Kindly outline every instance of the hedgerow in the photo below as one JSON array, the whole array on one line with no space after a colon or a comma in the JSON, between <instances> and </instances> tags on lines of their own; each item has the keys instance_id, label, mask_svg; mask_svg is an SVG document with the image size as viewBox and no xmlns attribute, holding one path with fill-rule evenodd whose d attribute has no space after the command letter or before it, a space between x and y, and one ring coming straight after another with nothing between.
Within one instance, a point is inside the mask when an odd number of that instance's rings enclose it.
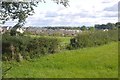
<instances>
[{"instance_id":1,"label":"hedgerow","mask_svg":"<svg viewBox=\"0 0 120 80\"><path fill-rule=\"evenodd\" d=\"M73 49L82 48L89 47L93 47L101 45L106 44L112 41L118 41L118 31L116 30L111 30L107 31L101 31L87 32L80 34L70 40L70 43L67 47L67 49Z\"/></svg>"},{"instance_id":2,"label":"hedgerow","mask_svg":"<svg viewBox=\"0 0 120 80\"><path fill-rule=\"evenodd\" d=\"M36 39L26 36L17 36L3 35L2 40L2 59L5 60L9 60L7 61L13 60L15 60L19 61L23 59L28 59L32 58L45 54L49 54L57 52L59 49L59 41L55 38L36 38Z\"/></svg>"}]
</instances>

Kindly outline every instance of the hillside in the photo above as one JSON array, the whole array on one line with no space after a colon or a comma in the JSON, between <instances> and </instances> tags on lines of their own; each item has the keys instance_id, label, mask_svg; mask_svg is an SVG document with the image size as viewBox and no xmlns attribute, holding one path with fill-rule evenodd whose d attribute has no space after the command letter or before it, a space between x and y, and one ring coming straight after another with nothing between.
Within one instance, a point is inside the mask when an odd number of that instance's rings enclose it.
<instances>
[{"instance_id":1,"label":"hillside","mask_svg":"<svg viewBox=\"0 0 120 80\"><path fill-rule=\"evenodd\" d=\"M14 62L10 63L6 62L3 62L3 70L4 72L6 68L13 67L9 70L8 70L4 76L6 78L111 78L118 77L118 44L114 42L109 44L97 47L87 48L75 50L69 50L61 51L60 53L45 55L47 56L40 57L40 58L28 61L24 61L20 63Z\"/></svg>"}]
</instances>

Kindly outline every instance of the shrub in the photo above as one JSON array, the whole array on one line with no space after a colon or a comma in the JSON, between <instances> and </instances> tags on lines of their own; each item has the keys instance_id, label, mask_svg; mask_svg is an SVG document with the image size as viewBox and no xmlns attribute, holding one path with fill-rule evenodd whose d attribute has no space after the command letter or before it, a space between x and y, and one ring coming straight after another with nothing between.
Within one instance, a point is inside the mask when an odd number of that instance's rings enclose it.
<instances>
[{"instance_id":1,"label":"shrub","mask_svg":"<svg viewBox=\"0 0 120 80\"><path fill-rule=\"evenodd\" d=\"M54 53L58 51L59 49L59 41L55 38L33 38L25 36L17 36L3 35L2 42L2 53L3 57L2 55L3 60L15 60L20 61L20 58L23 59L21 58L26 59L31 58L45 54Z\"/></svg>"},{"instance_id":2,"label":"shrub","mask_svg":"<svg viewBox=\"0 0 120 80\"><path fill-rule=\"evenodd\" d=\"M118 28L118 39L120 42L120 28Z\"/></svg>"},{"instance_id":3,"label":"shrub","mask_svg":"<svg viewBox=\"0 0 120 80\"><path fill-rule=\"evenodd\" d=\"M108 31L104 31L106 32L102 31L87 32L83 33L78 35L70 40L70 43L67 48L70 49L75 49L79 48L92 47L101 45L106 44L112 41L117 41L118 39L118 35L116 34L118 34L117 30L110 30Z\"/></svg>"},{"instance_id":4,"label":"shrub","mask_svg":"<svg viewBox=\"0 0 120 80\"><path fill-rule=\"evenodd\" d=\"M53 38L36 38L32 40L31 40L27 46L28 52L32 53L31 54L31 57L38 55L39 57L41 54L45 54L54 53L58 51L59 41L57 39Z\"/></svg>"},{"instance_id":5,"label":"shrub","mask_svg":"<svg viewBox=\"0 0 120 80\"><path fill-rule=\"evenodd\" d=\"M19 36L14 36L6 35L6 34L2 36L2 54L3 60L6 56L8 60L11 60L13 56L14 59L16 59L19 54L17 53L21 53L22 56L25 52L26 48L26 44L29 42L30 38L31 37Z\"/></svg>"}]
</instances>

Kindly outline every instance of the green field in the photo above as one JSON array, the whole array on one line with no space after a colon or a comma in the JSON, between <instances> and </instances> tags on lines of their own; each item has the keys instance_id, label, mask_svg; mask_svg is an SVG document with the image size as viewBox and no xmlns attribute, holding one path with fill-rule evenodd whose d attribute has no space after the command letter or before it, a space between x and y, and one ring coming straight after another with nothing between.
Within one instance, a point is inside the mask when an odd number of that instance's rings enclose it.
<instances>
[{"instance_id":1,"label":"green field","mask_svg":"<svg viewBox=\"0 0 120 80\"><path fill-rule=\"evenodd\" d=\"M36 38L44 37L49 38L56 38L63 42L64 43L69 43L69 40L73 37L66 37L54 36L44 36L34 35L30 35L31 37Z\"/></svg>"},{"instance_id":2,"label":"green field","mask_svg":"<svg viewBox=\"0 0 120 80\"><path fill-rule=\"evenodd\" d=\"M117 42L112 42L112 43L105 45L97 47L87 48L75 50L68 50L62 51L59 53L46 55L42 57L28 61L24 61L20 63L14 62L3 62L3 71L4 71L10 67L12 67L10 70L6 71L5 75L3 76L6 78L113 78L118 77L118 46Z\"/></svg>"},{"instance_id":3,"label":"green field","mask_svg":"<svg viewBox=\"0 0 120 80\"><path fill-rule=\"evenodd\" d=\"M63 50L70 42L70 39L73 37L66 37L54 36L44 36L34 35L30 35L30 37L35 38L39 38L43 37L44 38L57 38L60 42L60 44Z\"/></svg>"}]
</instances>

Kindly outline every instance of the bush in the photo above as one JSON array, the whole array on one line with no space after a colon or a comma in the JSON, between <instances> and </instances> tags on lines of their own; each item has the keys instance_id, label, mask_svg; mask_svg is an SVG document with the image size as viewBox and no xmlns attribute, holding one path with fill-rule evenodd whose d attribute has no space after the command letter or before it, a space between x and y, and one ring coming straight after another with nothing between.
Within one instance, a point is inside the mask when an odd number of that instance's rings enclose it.
<instances>
[{"instance_id":1,"label":"bush","mask_svg":"<svg viewBox=\"0 0 120 80\"><path fill-rule=\"evenodd\" d=\"M18 60L18 62L20 58L26 59L31 58L45 54L54 53L58 51L59 49L58 50L59 46L59 41L57 39L53 38L36 38L34 39L30 37L24 36L17 36L3 35L2 42L2 56L3 60Z\"/></svg>"},{"instance_id":2,"label":"bush","mask_svg":"<svg viewBox=\"0 0 120 80\"><path fill-rule=\"evenodd\" d=\"M106 44L112 41L117 41L118 39L118 31L116 30L111 30L107 31L101 31L87 32L80 34L70 40L70 43L67 48L70 49L75 49L79 48L92 47L101 45Z\"/></svg>"},{"instance_id":3,"label":"bush","mask_svg":"<svg viewBox=\"0 0 120 80\"><path fill-rule=\"evenodd\" d=\"M29 41L31 38L30 37L20 36L14 36L6 35L7 34L3 35L2 40L2 56L4 61L4 59L8 60L17 59L17 57L19 54L20 52L23 57L23 53L24 54L26 50L26 46Z\"/></svg>"},{"instance_id":4,"label":"bush","mask_svg":"<svg viewBox=\"0 0 120 80\"><path fill-rule=\"evenodd\" d=\"M57 39L53 38L36 38L32 40L31 40L27 46L28 52L32 53L31 54L31 57L33 57L37 55L40 56L41 54L45 54L54 53L58 51L59 43L59 41Z\"/></svg>"}]
</instances>

